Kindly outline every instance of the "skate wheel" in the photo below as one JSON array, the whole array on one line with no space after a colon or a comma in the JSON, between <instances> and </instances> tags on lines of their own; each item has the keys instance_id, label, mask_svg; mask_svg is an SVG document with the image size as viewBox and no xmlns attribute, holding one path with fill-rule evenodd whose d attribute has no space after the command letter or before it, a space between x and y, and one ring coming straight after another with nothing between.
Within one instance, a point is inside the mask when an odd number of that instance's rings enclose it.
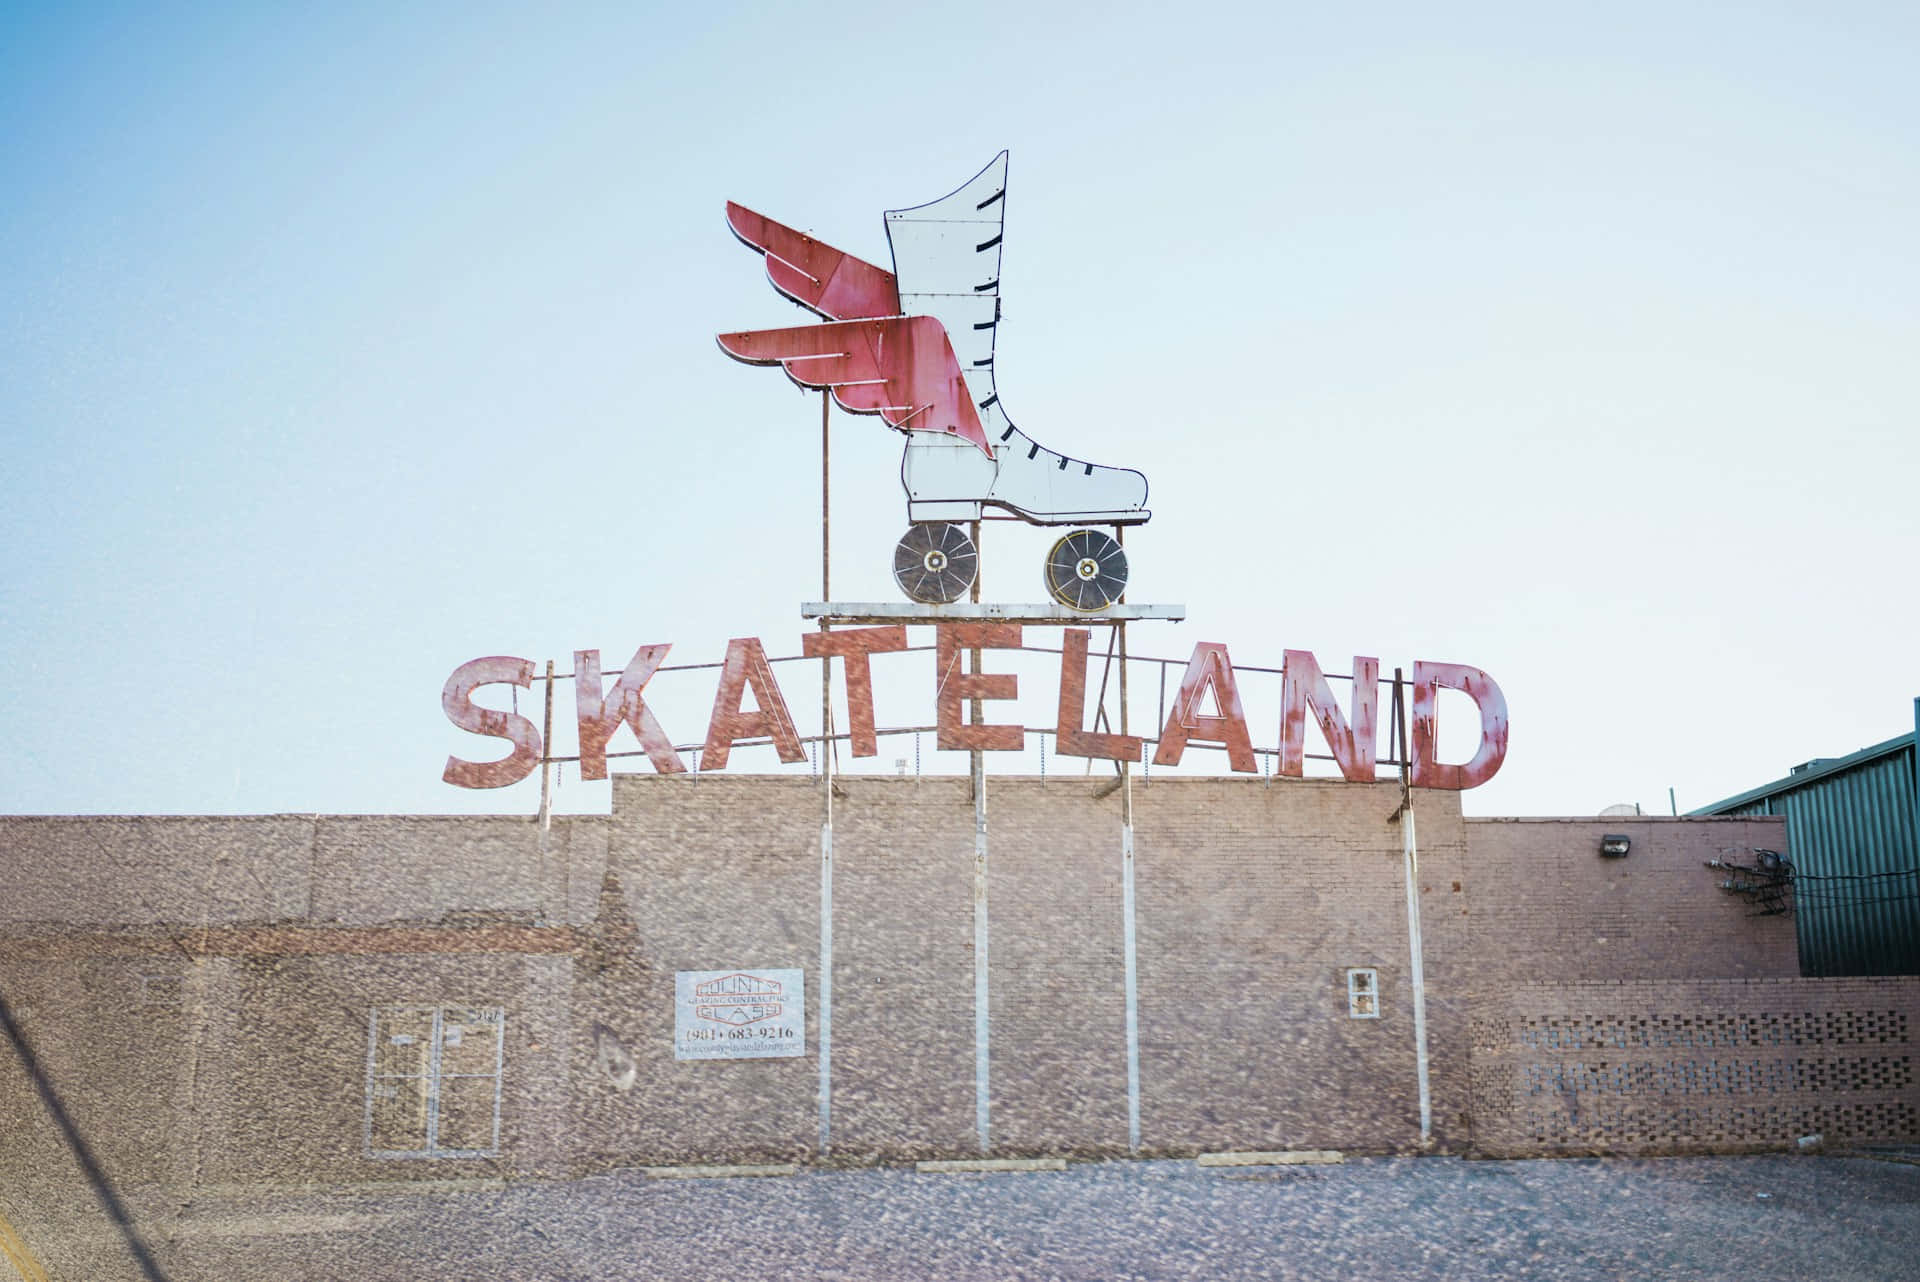
<instances>
[{"instance_id":1,"label":"skate wheel","mask_svg":"<svg viewBox=\"0 0 1920 1282\"><path fill-rule=\"evenodd\" d=\"M1049 554L1044 567L1046 586L1054 600L1071 609L1086 612L1102 610L1116 602L1125 591L1128 570L1125 552L1116 539L1098 530L1083 529L1071 532L1056 542Z\"/></svg>"},{"instance_id":2,"label":"skate wheel","mask_svg":"<svg viewBox=\"0 0 1920 1282\"><path fill-rule=\"evenodd\" d=\"M903 593L912 601L927 604L948 604L961 598L975 581L977 567L977 553L973 541L959 524L940 522L915 523L896 545L894 556L894 576Z\"/></svg>"}]
</instances>

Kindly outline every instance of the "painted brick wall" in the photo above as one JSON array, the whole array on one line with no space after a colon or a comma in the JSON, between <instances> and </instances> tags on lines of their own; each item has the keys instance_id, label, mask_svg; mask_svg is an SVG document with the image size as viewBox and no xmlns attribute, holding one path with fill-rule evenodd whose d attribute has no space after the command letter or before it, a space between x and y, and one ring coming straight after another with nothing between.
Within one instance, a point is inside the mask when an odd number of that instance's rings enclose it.
<instances>
[{"instance_id":1,"label":"painted brick wall","mask_svg":"<svg viewBox=\"0 0 1920 1282\"><path fill-rule=\"evenodd\" d=\"M1714 858L1752 865L1756 847L1788 852L1783 818L1716 820L1640 817L1595 819L1473 819L1466 824L1472 855L1474 926L1470 943L1474 974L1483 985L1586 979L1769 978L1799 976L1793 917L1756 915L1754 904L1719 888L1726 875L1704 865ZM1609 832L1629 836L1632 850L1624 859L1598 855L1601 837Z\"/></svg>"},{"instance_id":2,"label":"painted brick wall","mask_svg":"<svg viewBox=\"0 0 1920 1282\"><path fill-rule=\"evenodd\" d=\"M1150 1146L1181 1152L1206 1149L1316 1147L1380 1150L1417 1147L1419 1116L1401 832L1390 819L1400 802L1397 786L1313 782L1156 781L1138 812L1142 948L1143 1138ZM1462 1130L1466 1100L1460 1062L1459 975L1450 963L1467 920L1462 833L1457 794L1417 795L1435 1139L1444 1147ZM1359 1021L1347 1015L1345 970L1352 966L1378 969L1382 1015Z\"/></svg>"},{"instance_id":3,"label":"painted brick wall","mask_svg":"<svg viewBox=\"0 0 1920 1282\"><path fill-rule=\"evenodd\" d=\"M1920 1036L1920 978L1643 980L1521 986L1483 999L1474 1019L1473 1074L1476 1150L1494 1156L1587 1153L1662 1153L1776 1148L1816 1134L1829 1144L1920 1140L1920 1084L1915 1081L1916 1038Z\"/></svg>"},{"instance_id":4,"label":"painted brick wall","mask_svg":"<svg viewBox=\"0 0 1920 1282\"><path fill-rule=\"evenodd\" d=\"M818 1157L820 784L804 778L617 776L612 817L557 820L545 835L527 818L369 817L6 819L0 983L33 1009L31 1031L102 1134L109 1164L137 1180L445 1177L449 1166L370 1161L362 1151L369 1007L443 1002L505 1009L502 1153L460 1170L549 1171L592 1164ZM1397 787L1320 781L1159 777L1135 783L1142 1145L1150 1154L1296 1146L1391 1152L1418 1146L1419 1116ZM1417 793L1435 1144L1441 1148L1706 1144L1683 1070L1647 1050L1627 1078L1586 1059L1555 1076L1539 1020L1722 1018L1748 998L1711 984L1795 976L1791 921L1753 917L1702 862L1784 845L1778 820L1462 821L1455 794ZM854 1160L974 1154L973 810L966 779L850 777L836 801L833 1154ZM1095 795L1100 778L989 779L993 1152L1116 1154L1128 1147L1119 794ZM807 974L806 1058L682 1063L672 1057L674 972L738 967L797 967ZM1542 1131L1547 1089L1590 1108L1600 1082L1662 1087L1675 1119ZM1800 1093L1907 1090L1850 1052L1817 1069L1741 1069ZM1802 1015L1905 1009L1907 998L1796 987ZM1381 1018L1347 1018L1345 968L1378 970ZM173 1004L141 1005L139 975L179 973ZM1805 1121L1802 1099L1744 1132L1770 1135ZM1597 857L1600 833L1626 830L1635 846L1624 862ZM1876 1099L1867 1130L1907 1125L1890 1096ZM33 1101L6 1081L0 1106L25 1118Z\"/></svg>"},{"instance_id":5,"label":"painted brick wall","mask_svg":"<svg viewBox=\"0 0 1920 1282\"><path fill-rule=\"evenodd\" d=\"M1160 1153L1236 1147L1333 1146L1379 1150L1417 1147L1419 1118L1397 789L1326 782L1163 779L1135 789L1143 1148ZM809 1049L817 1048L819 785L801 779L632 776L618 779L608 857L634 925L633 964L615 968L594 1002L638 1062L638 1083L628 1091L595 1081L580 1093L580 1128L605 1160L807 1156L816 1150L818 1095L814 1060L674 1062L671 1047L672 978L675 970L799 966L808 970ZM972 809L965 779L846 778L835 806L834 1150L851 1156L924 1157L974 1153ZM1095 798L1095 780L989 781L992 1149L997 1152L1123 1152L1127 1138L1119 795ZM1453 794L1419 796L1436 1140L1444 1147L1466 1142L1466 979L1457 961L1468 926L1464 830ZM1383 1017L1353 1021L1346 1012L1345 967L1378 969ZM594 869L573 868L575 886L592 881Z\"/></svg>"}]
</instances>

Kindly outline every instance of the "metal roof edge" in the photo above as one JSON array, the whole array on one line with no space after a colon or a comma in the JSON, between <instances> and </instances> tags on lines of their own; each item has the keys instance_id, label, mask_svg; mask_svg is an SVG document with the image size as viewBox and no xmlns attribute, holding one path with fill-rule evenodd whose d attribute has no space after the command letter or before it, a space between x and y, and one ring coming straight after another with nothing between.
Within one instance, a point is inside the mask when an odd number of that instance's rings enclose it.
<instances>
[{"instance_id":1,"label":"metal roof edge","mask_svg":"<svg viewBox=\"0 0 1920 1282\"><path fill-rule=\"evenodd\" d=\"M1690 810L1687 815L1704 817L1724 813L1768 796L1785 793L1827 777L1850 770L1869 761L1898 752L1916 744L1916 731L1902 735L1802 772L1786 776L1707 806Z\"/></svg>"},{"instance_id":2,"label":"metal roof edge","mask_svg":"<svg viewBox=\"0 0 1920 1282\"><path fill-rule=\"evenodd\" d=\"M1652 814L1615 816L1571 815L1469 816L1461 816L1466 825L1522 824L1583 824L1596 826L1622 824L1680 824L1722 818L1722 816L1690 812L1679 816ZM1734 817L1742 822L1755 821L1784 821L1784 815L1743 815Z\"/></svg>"}]
</instances>

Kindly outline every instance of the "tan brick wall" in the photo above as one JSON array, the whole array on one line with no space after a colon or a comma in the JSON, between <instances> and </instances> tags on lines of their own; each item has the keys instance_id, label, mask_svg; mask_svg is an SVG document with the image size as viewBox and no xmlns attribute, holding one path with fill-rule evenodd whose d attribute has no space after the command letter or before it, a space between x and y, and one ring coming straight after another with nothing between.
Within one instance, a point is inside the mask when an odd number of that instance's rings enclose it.
<instances>
[{"instance_id":1,"label":"tan brick wall","mask_svg":"<svg viewBox=\"0 0 1920 1282\"><path fill-rule=\"evenodd\" d=\"M538 827L529 817L307 816L238 817L174 816L1 817L0 930L17 925L48 927L202 926L246 922L333 922L351 924L438 920L446 914L481 910L508 915L561 917L570 901L591 908L598 877L573 901L566 877L570 861L592 866L596 849L604 860L607 820L582 816L554 820L543 857Z\"/></svg>"},{"instance_id":2,"label":"tan brick wall","mask_svg":"<svg viewBox=\"0 0 1920 1282\"><path fill-rule=\"evenodd\" d=\"M541 955L184 957L178 952L0 963L0 984L41 1064L109 1177L126 1184L210 1185L308 1180L429 1179L508 1172L565 1172L573 1159L567 1144L571 958ZM370 1158L365 1146L369 1012L387 1006L500 1007L504 1012L501 1136L497 1156L459 1163ZM30 1182L71 1165L9 1048L0 1047L0 1118L24 1121L19 1134L39 1138L28 1153L0 1147L0 1171ZM163 991L154 983L143 1000L141 979L177 981Z\"/></svg>"},{"instance_id":3,"label":"tan brick wall","mask_svg":"<svg viewBox=\"0 0 1920 1282\"><path fill-rule=\"evenodd\" d=\"M1768 978L1799 976L1793 917L1756 915L1751 902L1719 889L1725 875L1704 865L1716 857L1752 866L1755 847L1788 853L1784 818L1712 819L1639 817L1595 819L1475 819L1466 824L1472 855L1474 923L1470 944L1473 971L1479 983L1539 983L1581 979ZM1600 839L1610 832L1629 836L1632 849L1623 859L1599 856Z\"/></svg>"},{"instance_id":4,"label":"tan brick wall","mask_svg":"<svg viewBox=\"0 0 1920 1282\"><path fill-rule=\"evenodd\" d=\"M315 820L306 816L229 818L172 816L10 817L0 820L5 863L0 870L0 925L19 923L119 926L303 918L309 913L309 866Z\"/></svg>"},{"instance_id":5,"label":"tan brick wall","mask_svg":"<svg viewBox=\"0 0 1920 1282\"><path fill-rule=\"evenodd\" d=\"M1520 986L1484 997L1475 1014L1473 1047L1474 1147L1492 1156L1586 1153L1661 1153L1776 1148L1816 1134L1829 1144L1920 1140L1920 1086L1915 1076L1916 1038L1920 1036L1920 978L1752 980L1649 980Z\"/></svg>"},{"instance_id":6,"label":"tan brick wall","mask_svg":"<svg viewBox=\"0 0 1920 1282\"><path fill-rule=\"evenodd\" d=\"M1399 804L1398 787L1330 782L1160 781L1152 784L1138 813L1142 990L1143 1141L1177 1153L1201 1149L1319 1147L1378 1150L1411 1148L1419 1143L1417 1080L1401 832L1389 819ZM1463 1039L1457 1016L1458 977L1451 965L1466 905L1457 795L1417 795L1435 1137L1443 1146L1458 1129L1466 1098L1452 1049ZM1378 968L1382 1017L1357 1021L1346 1014L1346 967Z\"/></svg>"},{"instance_id":7,"label":"tan brick wall","mask_svg":"<svg viewBox=\"0 0 1920 1282\"><path fill-rule=\"evenodd\" d=\"M34 1012L31 1026L114 1167L136 1181L421 1177L623 1163L817 1157L821 785L804 777L616 776L612 817L559 819L545 835L529 818L361 817L6 819L0 982ZM1162 778L1135 783L1142 1145L1150 1154L1296 1146L1403 1152L1420 1142L1398 787L1321 781ZM1724 982L1794 976L1792 926L1723 893L1704 859L1783 847L1778 821L1462 821L1455 793L1416 793L1435 1144L1540 1146L1541 1083L1590 1083L1590 1064L1552 1078L1531 1020L1587 1017L1591 994L1572 980ZM973 809L965 778L848 777L835 804L834 1153L846 1159L948 1157L974 1154ZM1003 1155L1127 1151L1120 796L1095 777L988 780L992 1150ZM363 1153L367 1009L415 1003L504 1007L507 1031L501 1156L466 1164L375 1162ZM672 1053L674 972L738 967L802 968L808 984L805 1058L678 1063ZM1747 999L1712 985L1683 993L1608 991L1607 1017L1703 1019ZM1552 1134L1573 1145L1694 1143L1667 1121L1630 1131ZM1381 1018L1347 1018L1345 968L1379 971ZM136 1009L141 972L180 974L180 1011ZM1854 991L1800 989L1816 1011L1856 1009ZM634 1079L625 1089L601 1065L607 1045L632 1056ZM1603 831L1633 836L1628 860L1598 858ZM1810 1090L1856 1089L1831 1063ZM10 1082L0 1106L23 1115L35 1107ZM1898 1129L1906 1115L1882 1107L1868 1128Z\"/></svg>"},{"instance_id":8,"label":"tan brick wall","mask_svg":"<svg viewBox=\"0 0 1920 1282\"><path fill-rule=\"evenodd\" d=\"M1161 780L1135 789L1143 1145L1150 1152L1293 1146L1405 1149L1419 1144L1415 1057L1397 788L1321 781ZM672 978L676 969L806 966L810 1051L817 1049L818 784L803 779L635 776L618 779L610 854L636 928L635 965L596 1000L640 1063L640 1084L626 1093L598 1083L581 1094L581 1129L605 1157L798 1156L814 1151L818 1065L809 1060L674 1063L671 1048ZM897 1158L973 1153L972 808L965 779L846 778L835 806L834 1149ZM1123 1152L1127 1141L1120 796L1093 797L1096 781L992 778L988 783L992 1134L994 1152ZM1466 1137L1465 995L1457 958L1467 922L1464 832L1454 794L1418 796L1436 1138L1443 1146ZM1384 1014L1374 1021L1347 1018L1345 967L1377 967Z\"/></svg>"},{"instance_id":9,"label":"tan brick wall","mask_svg":"<svg viewBox=\"0 0 1920 1282\"><path fill-rule=\"evenodd\" d=\"M676 1063L673 1054L674 973L737 967L804 968L807 977L808 1041L812 1046L817 1015L817 901L818 821L809 816L806 781L717 776L647 776L644 803L634 802L634 778L615 777L615 803L604 866L572 868L574 885L600 884L609 869L617 880L631 923L630 942L609 948L605 972L581 976L576 988L574 1129L582 1161L677 1161L711 1156L782 1158L801 1152L812 1130L814 1066L811 1058ZM622 1091L595 1068L591 1024L601 1024L616 1036L637 1064L638 1086Z\"/></svg>"}]
</instances>

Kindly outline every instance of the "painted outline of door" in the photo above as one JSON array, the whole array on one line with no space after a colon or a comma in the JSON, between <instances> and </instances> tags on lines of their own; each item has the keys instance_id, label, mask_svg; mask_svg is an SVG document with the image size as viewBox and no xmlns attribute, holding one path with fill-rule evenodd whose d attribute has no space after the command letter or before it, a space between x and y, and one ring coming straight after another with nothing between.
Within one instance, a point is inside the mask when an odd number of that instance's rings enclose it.
<instances>
[{"instance_id":1,"label":"painted outline of door","mask_svg":"<svg viewBox=\"0 0 1920 1282\"><path fill-rule=\"evenodd\" d=\"M504 1014L499 1007L388 1006L369 1010L364 1146L367 1156L379 1158L483 1157L497 1154L499 1143Z\"/></svg>"}]
</instances>

